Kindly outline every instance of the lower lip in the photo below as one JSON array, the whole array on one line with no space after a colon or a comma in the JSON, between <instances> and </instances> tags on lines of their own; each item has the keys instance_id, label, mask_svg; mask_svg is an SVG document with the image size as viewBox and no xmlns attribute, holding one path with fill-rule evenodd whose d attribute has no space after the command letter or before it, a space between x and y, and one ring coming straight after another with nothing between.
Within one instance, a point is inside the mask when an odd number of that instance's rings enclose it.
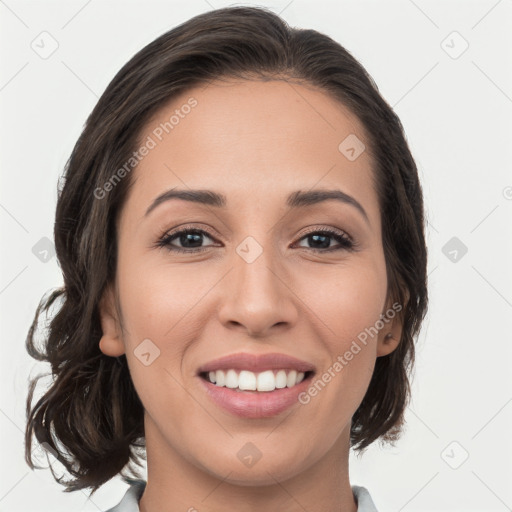
<instances>
[{"instance_id":1,"label":"lower lip","mask_svg":"<svg viewBox=\"0 0 512 512\"><path fill-rule=\"evenodd\" d=\"M217 386L203 378L199 377L209 397L218 405L234 415L245 418L260 418L271 417L283 412L293 405L294 403L298 403L298 395L302 392L306 390L310 383L311 375L298 384L290 388L277 389L273 391L262 392L254 391L237 391L230 388Z\"/></svg>"}]
</instances>

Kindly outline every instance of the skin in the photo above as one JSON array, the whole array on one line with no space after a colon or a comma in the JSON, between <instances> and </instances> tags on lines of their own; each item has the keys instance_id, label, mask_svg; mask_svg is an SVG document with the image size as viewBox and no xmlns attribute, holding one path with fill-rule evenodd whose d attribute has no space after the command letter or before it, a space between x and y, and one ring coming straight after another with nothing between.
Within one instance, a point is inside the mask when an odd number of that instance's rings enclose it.
<instances>
[{"instance_id":1,"label":"skin","mask_svg":"<svg viewBox=\"0 0 512 512\"><path fill-rule=\"evenodd\" d=\"M397 315L306 405L297 403L283 413L270 418L245 419L219 408L206 394L195 372L200 365L227 354L281 352L313 363L320 377L366 328L372 326L392 304L386 303L387 281L378 198L372 182L372 160L367 150L351 162L337 148L350 133L366 142L363 125L348 109L319 89L282 80L268 81L232 80L189 89L160 110L141 131L141 141L193 96L198 103L139 164L130 177L134 182L118 221L118 264L115 286L107 291L100 306L103 334L99 347L108 356L126 355L133 382L145 409L144 421L147 446L148 482L140 504L141 512L192 510L210 512L222 510L299 512L357 511L348 476L350 421L366 392L377 358L395 350L402 331ZM290 192L320 188L339 189L355 198L367 213L368 223L355 207L332 200L288 212L284 201ZM161 193L176 187L182 189L211 189L227 196L226 209L179 200L165 201L145 216L146 210ZM155 245L163 234L184 225L209 231L194 247L208 247L202 253L180 254ZM304 231L316 227L342 230L358 243L358 250L314 251L314 241ZM259 258L248 264L235 250L250 235L264 249ZM147 338L160 350L160 355L146 367L133 352ZM241 463L236 453L249 441L263 454L251 468ZM326 247L340 247L333 237L326 239ZM179 236L171 242L181 248Z\"/></svg>"}]
</instances>

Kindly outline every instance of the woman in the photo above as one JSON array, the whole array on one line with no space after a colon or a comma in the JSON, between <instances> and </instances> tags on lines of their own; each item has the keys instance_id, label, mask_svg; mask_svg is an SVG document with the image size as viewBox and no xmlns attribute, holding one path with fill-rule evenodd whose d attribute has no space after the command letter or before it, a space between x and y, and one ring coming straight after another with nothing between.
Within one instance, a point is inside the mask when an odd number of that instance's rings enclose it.
<instances>
[{"instance_id":1,"label":"woman","mask_svg":"<svg viewBox=\"0 0 512 512\"><path fill-rule=\"evenodd\" d=\"M27 402L26 458L30 467L32 435L59 459L73 479L57 479L70 491L99 487L120 472L132 484L114 511L338 510L366 512L376 510L367 488L349 485L348 459L350 448L361 451L378 439L391 442L399 437L409 393L408 376L414 360L414 342L427 308L426 263L422 194L417 172L400 122L362 66L340 45L319 32L289 28L277 15L263 8L232 7L201 14L154 40L130 60L110 83L90 116L68 162L65 183L58 199L55 228L56 251L64 274L64 287L41 302L26 343L31 356L51 362L55 381L35 406L31 403L36 381L32 382ZM61 303L50 323L44 352L35 349L38 316L57 304ZM132 465L147 456L147 483Z\"/></svg>"}]
</instances>

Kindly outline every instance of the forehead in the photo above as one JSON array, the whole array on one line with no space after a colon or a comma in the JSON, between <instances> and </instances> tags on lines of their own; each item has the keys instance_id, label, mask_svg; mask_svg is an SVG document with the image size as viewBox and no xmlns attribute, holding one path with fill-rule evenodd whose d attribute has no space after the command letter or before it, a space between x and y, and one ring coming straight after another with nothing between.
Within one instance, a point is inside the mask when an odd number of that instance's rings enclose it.
<instances>
[{"instance_id":1,"label":"forehead","mask_svg":"<svg viewBox=\"0 0 512 512\"><path fill-rule=\"evenodd\" d=\"M323 91L307 86L281 80L265 81L231 80L213 82L186 90L159 109L141 130L138 144L152 147L139 162L131 177L136 180L129 194L141 209L148 206L154 198L166 190L173 188L208 189L220 191L228 198L228 207L240 207L250 201L256 202L261 206L285 199L291 191L319 188L341 189L363 203L370 216L378 215L376 194L373 185L372 160L367 149L357 156L362 147L369 146L363 125L344 105ZM346 148L355 147L357 158L349 158L353 153L346 153Z\"/></svg>"}]
</instances>

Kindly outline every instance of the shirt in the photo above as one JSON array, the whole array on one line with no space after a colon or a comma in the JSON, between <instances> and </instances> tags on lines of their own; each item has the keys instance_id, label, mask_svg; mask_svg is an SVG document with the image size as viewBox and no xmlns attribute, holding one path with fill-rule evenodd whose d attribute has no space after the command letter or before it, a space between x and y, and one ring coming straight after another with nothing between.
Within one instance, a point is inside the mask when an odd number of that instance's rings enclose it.
<instances>
[{"instance_id":1,"label":"shirt","mask_svg":"<svg viewBox=\"0 0 512 512\"><path fill-rule=\"evenodd\" d=\"M105 512L140 512L139 509L138 503L145 489L146 481L142 480L132 480L128 489L122 499L117 505ZM358 506L357 512L378 512L367 489L361 486L352 486L353 494Z\"/></svg>"}]
</instances>

